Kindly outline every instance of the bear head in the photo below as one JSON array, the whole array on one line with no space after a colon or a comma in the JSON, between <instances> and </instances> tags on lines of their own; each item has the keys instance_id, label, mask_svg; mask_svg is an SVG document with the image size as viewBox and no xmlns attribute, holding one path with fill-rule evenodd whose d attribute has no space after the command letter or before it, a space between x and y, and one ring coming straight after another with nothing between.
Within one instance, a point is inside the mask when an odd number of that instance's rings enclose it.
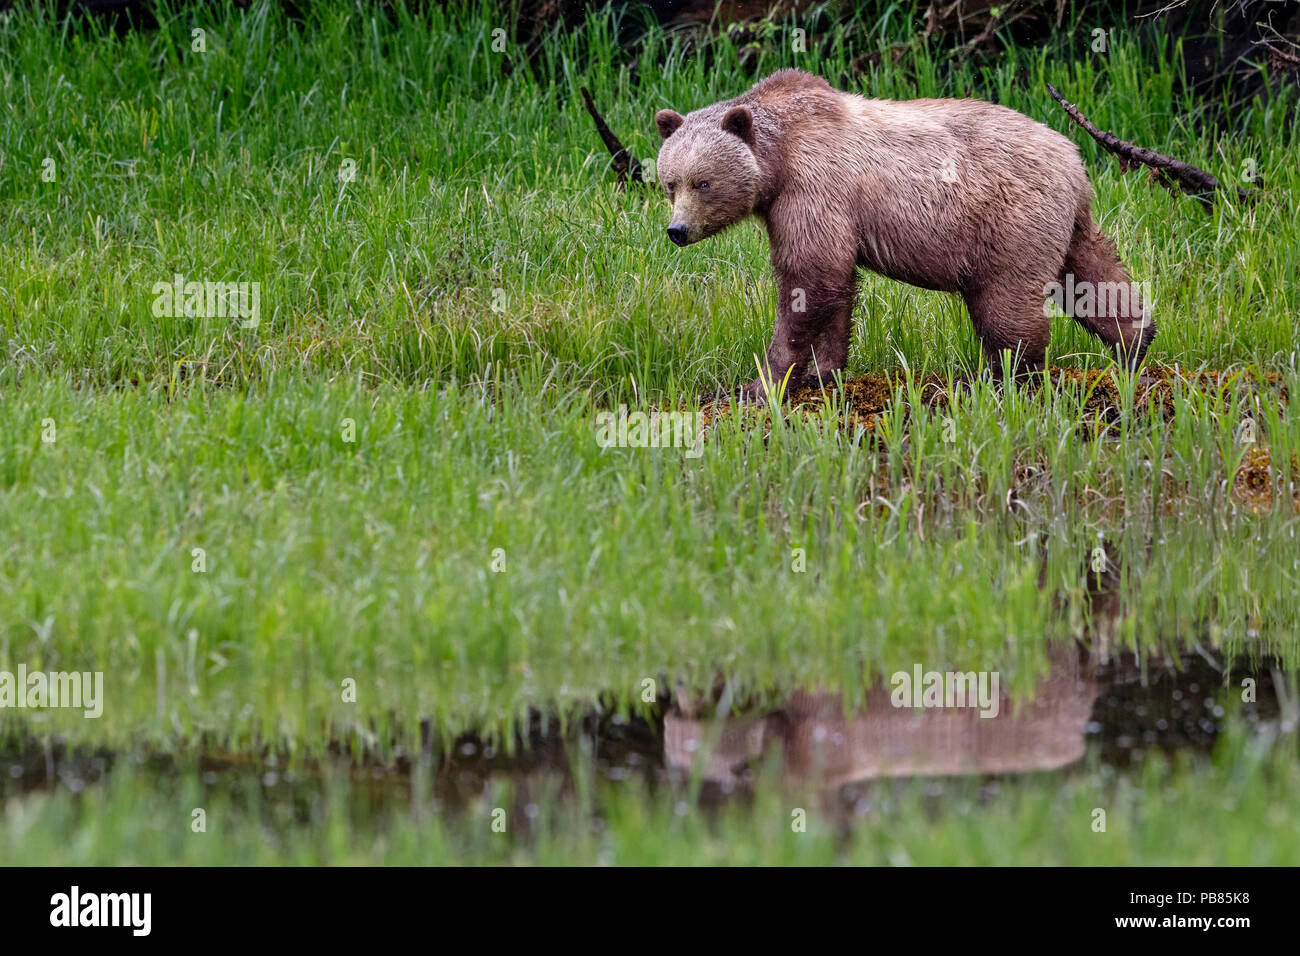
<instances>
[{"instance_id":1,"label":"bear head","mask_svg":"<svg viewBox=\"0 0 1300 956\"><path fill-rule=\"evenodd\" d=\"M753 117L747 106L729 106L719 117L719 109L707 108L684 117L671 110L662 110L656 116L656 124L663 140L657 163L657 176L672 206L671 220L666 233L679 247L702 240L748 217L753 211L758 200L762 175L754 150Z\"/></svg>"}]
</instances>

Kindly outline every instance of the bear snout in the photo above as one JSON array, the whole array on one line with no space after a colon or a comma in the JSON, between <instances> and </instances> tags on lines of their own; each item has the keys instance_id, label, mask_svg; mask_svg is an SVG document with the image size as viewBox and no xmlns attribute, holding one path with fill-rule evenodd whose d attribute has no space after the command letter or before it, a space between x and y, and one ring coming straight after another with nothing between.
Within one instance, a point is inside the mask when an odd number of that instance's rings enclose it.
<instances>
[{"instance_id":1,"label":"bear snout","mask_svg":"<svg viewBox=\"0 0 1300 956\"><path fill-rule=\"evenodd\" d=\"M687 228L679 224L670 224L667 228L667 234L670 240L679 247L687 245L689 241Z\"/></svg>"}]
</instances>

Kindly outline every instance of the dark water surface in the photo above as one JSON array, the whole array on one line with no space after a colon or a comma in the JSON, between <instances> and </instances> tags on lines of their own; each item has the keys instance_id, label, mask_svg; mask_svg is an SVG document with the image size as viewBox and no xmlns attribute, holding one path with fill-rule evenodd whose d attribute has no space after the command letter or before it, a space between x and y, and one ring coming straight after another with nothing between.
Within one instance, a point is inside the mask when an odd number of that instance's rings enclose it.
<instances>
[{"instance_id":1,"label":"dark water surface","mask_svg":"<svg viewBox=\"0 0 1300 956\"><path fill-rule=\"evenodd\" d=\"M469 804L500 783L509 783L526 810L530 792L572 796L576 773L640 787L679 801L686 785L704 806L746 799L765 769L789 785L837 794L852 804L871 781L884 778L978 776L995 785L998 778L1036 772L1066 775L1079 765L1127 767L1150 753L1210 752L1226 716L1234 714L1249 727L1296 720L1287 688L1295 683L1272 659L1223 661L1204 651L1187 651L1179 664L1148 660L1143 668L1130 656L1092 667L1084 652L1069 648L1052 653L1050 671L1031 699L1012 703L1003 687L997 715L983 718L976 707L894 707L890 685L878 685L847 706L842 696L809 690L790 694L780 707L752 711L728 702L725 687L708 700L667 700L655 721L594 712L561 734L557 722L536 720L508 754L468 734L443 749L427 743L419 755L401 755L386 763L354 761L342 753L287 764L282 757L207 752L187 762L168 756L83 751L35 741L0 755L0 796L65 788L76 793L117 771L156 776L161 781L197 771L206 787L233 790L257 787L268 800L292 799L302 791L318 790L326 777L346 775L354 792L384 804L419 796L449 811ZM1243 701L1243 680L1254 680L1254 702Z\"/></svg>"}]
</instances>

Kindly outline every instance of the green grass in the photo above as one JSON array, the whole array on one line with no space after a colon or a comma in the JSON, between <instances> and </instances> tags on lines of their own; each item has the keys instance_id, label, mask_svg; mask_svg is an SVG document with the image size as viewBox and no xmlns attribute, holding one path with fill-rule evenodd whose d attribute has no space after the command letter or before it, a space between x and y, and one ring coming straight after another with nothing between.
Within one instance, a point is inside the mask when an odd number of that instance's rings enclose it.
<instances>
[{"instance_id":1,"label":"green grass","mask_svg":"<svg viewBox=\"0 0 1300 956\"><path fill-rule=\"evenodd\" d=\"M731 419L712 431L699 460L672 450L598 448L587 397L552 384L428 391L283 378L250 393L197 387L171 402L139 392L25 387L5 403L24 440L0 451L0 520L12 532L1 554L5 648L31 668L105 671L109 715L96 723L62 710L47 719L74 740L184 744L205 737L316 748L359 727L408 739L422 717L434 717L449 735L473 728L504 732L533 705L575 714L605 694L628 703L646 680L672 675L699 689L723 672L758 692L808 684L854 687L917 659L1035 673L1047 638L1066 638L1083 618L1090 553L1103 538L1126 575L1124 635L1143 649L1198 638L1213 624L1212 642L1240 649L1246 640L1294 653L1294 516L1288 499L1255 513L1220 486L1234 470L1236 415L1198 408L1199 392L1180 397L1175 430L1139 420L1119 440L1139 461L1077 435L1079 397L1065 390L1034 399L985 387L950 411L955 442L943 442L943 418L923 415L907 427L908 455L896 448L905 430L886 426L880 446L827 438L817 422L790 418L766 443ZM341 681L357 680L357 702L342 703ZM1274 443L1300 444L1291 418ZM56 442L42 443L40 422L56 422ZM793 548L805 550L806 571L794 572ZM504 550L504 572L493 572L494 551ZM347 419L355 421L356 441L342 439ZM1162 460L1173 481L1144 466Z\"/></svg>"},{"instance_id":2,"label":"green grass","mask_svg":"<svg viewBox=\"0 0 1300 956\"><path fill-rule=\"evenodd\" d=\"M628 398L635 378L648 398L733 381L766 345L774 296L763 235L752 223L684 253L663 239L666 205L656 190L613 191L604 155L576 91L585 83L632 150L651 158L659 148L650 117L665 104L685 111L745 89L730 43L720 42L714 59L672 57L659 33L642 50L636 88L618 71L605 20L547 46L545 87L526 80L518 55L509 80L490 44L491 20L435 12L389 25L367 11L326 13L309 26L291 26L259 6L254 11L179 15L158 33L53 42L59 26L12 16L1 28L6 121L0 135L0 199L6 206L0 326L8 345L0 383L53 374L96 384L167 382L179 363L203 363L209 377L248 386L280 370L335 376L344 370L407 385L471 379L489 367L534 358L599 394ZM1185 363L1290 362L1300 289L1278 279L1300 273L1300 233L1291 212L1300 140L1283 103L1257 107L1236 136L1188 128L1194 105L1174 100L1174 67L1143 65L1133 45L1119 42L1107 58L1076 53L1064 38L1055 50L1013 54L982 69L955 69L921 47L890 72L863 75L860 88L870 95L907 97L975 90L1065 130L1069 122L1044 89L1050 80L1105 129L1198 163L1231 180L1251 161L1269 188L1251 210L1223 206L1213 217L1131 175L1075 131L1095 173L1099 214L1138 279L1153 284L1159 333L1151 358ZM916 364L974 363L978 350L959 299L873 278L859 306L851 370L896 366L899 351ZM263 325L242 331L224 320L154 318L151 287L178 273L194 279L261 281ZM838 76L848 56L801 60L776 42L758 58L759 73L794 64ZM1101 356L1095 341L1063 321L1052 338L1055 356ZM190 29L206 23L208 53L190 53ZM53 159L57 182L42 182L44 159ZM344 160L356 163L353 182L338 180Z\"/></svg>"},{"instance_id":3,"label":"green grass","mask_svg":"<svg viewBox=\"0 0 1300 956\"><path fill-rule=\"evenodd\" d=\"M575 775L576 792L566 793L560 775L534 777L524 786L497 779L455 811L412 797L403 780L371 784L334 771L316 779L261 784L255 773L230 789L204 785L196 771L163 778L143 792L131 777L117 776L76 796L67 790L11 798L0 821L0 858L54 865L473 865L477 864L712 865L1292 865L1300 848L1300 822L1293 805L1300 772L1293 744L1276 754L1236 729L1219 743L1215 760L1168 760L1157 755L1121 774L1090 759L1065 774L1005 778L995 789L974 778L874 784L849 805L813 792L782 788L773 774L760 775L754 798L742 811L702 812L674 799L653 799L634 783L602 781L590 765ZM1104 810L1104 832L1093 827ZM805 829L794 829L798 809Z\"/></svg>"},{"instance_id":4,"label":"green grass","mask_svg":"<svg viewBox=\"0 0 1300 956\"><path fill-rule=\"evenodd\" d=\"M1089 556L1104 543L1121 571L1118 643L1149 654L1191 642L1296 662L1296 521L1290 469L1275 469L1271 502L1234 494L1247 415L1277 464L1300 450L1300 430L1273 393L1234 388L1223 401L1178 386L1172 423L1130 406L1100 441L1080 429L1086 395L1066 387L1041 395L979 385L947 410L923 411L917 385L904 386L873 441L780 413L753 428L730 418L711 431L703 455L597 447L593 418L604 407L688 403L701 390L748 379L770 333L774 296L763 234L750 224L683 252L663 240L666 204L654 190L618 191L576 90L588 85L613 128L644 158L658 150L650 117L664 105L684 111L742 91L752 79L725 38L691 54L658 30L626 54L607 15L547 39L532 75L517 51L494 53L487 10L382 13L368 6L323 11L304 25L261 5L163 15L163 29L120 37L27 11L0 21L0 529L0 668L103 670L108 700L97 722L64 712L0 712L0 736L191 754L204 746L319 754L333 741L379 758L413 742L427 717L445 742L466 729L504 738L534 708L568 722L597 704L644 712L643 680L701 690L723 675L761 702L806 685L854 690L915 661L1003 671L1020 694L1044 671L1046 645L1085 630ZM1268 186L1251 208L1222 203L1211 216L1118 168L1075 130L1097 187L1099 216L1135 274L1155 288L1157 363L1278 373L1292 397L1300 391L1294 336L1300 306L1295 103L1256 103L1232 134L1205 126L1175 92L1177 49L1151 64L1123 34L1104 58L1069 38L964 67L916 41L901 60L859 78L869 96L981 94L1067 130L1047 80L1105 129L1233 178L1251 161ZM1053 836L1053 820L1088 801L1049 777L1002 804L929 825L917 809L856 845L860 860L1122 861L1262 860L1229 848L1257 837L1296 770L1282 758L1210 847ZM83 794L14 796L0 839L4 860L109 861L191 792L153 796L149 773L122 771ZM429 833L387 810L356 826L380 834L374 852L349 837L347 793L330 798L324 833L282 827L286 859L603 859L603 845L557 807L550 835L536 844L490 843L453 821ZM872 278L858 307L850 374L900 368L951 375L975 368L979 351L959 300ZM615 859L773 859L833 859L829 837L791 845L746 814L677 823L672 803L621 795ZM178 273L194 280L261 282L261 323L153 315L153 285ZM1234 791L1244 743L1220 764L1116 785L1172 794L1153 803L1158 834ZM856 54L903 38L906 24L844 26L826 55L793 55L778 29L757 54L756 74L795 64L837 79ZM189 842L183 829L148 861L263 859L254 842ZM1099 346L1062 318L1052 332L1055 364L1104 368ZM637 827L674 834L662 849L637 842ZM205 29L206 54L190 50L194 28Z\"/></svg>"}]
</instances>

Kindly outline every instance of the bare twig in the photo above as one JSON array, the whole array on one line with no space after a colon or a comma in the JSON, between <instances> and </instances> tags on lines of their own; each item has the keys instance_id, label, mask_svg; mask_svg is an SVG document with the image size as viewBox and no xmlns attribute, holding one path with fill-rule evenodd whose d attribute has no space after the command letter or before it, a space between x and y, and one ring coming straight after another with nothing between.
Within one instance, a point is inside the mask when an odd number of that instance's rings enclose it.
<instances>
[{"instance_id":1,"label":"bare twig","mask_svg":"<svg viewBox=\"0 0 1300 956\"><path fill-rule=\"evenodd\" d=\"M1282 50L1276 47L1270 42L1266 40L1262 40L1257 43L1261 45L1275 56L1279 62L1287 64L1294 68L1300 66L1300 56L1295 53Z\"/></svg>"},{"instance_id":2,"label":"bare twig","mask_svg":"<svg viewBox=\"0 0 1300 956\"><path fill-rule=\"evenodd\" d=\"M1074 105L1070 103L1049 83L1047 89L1075 123L1081 127L1106 150L1119 158L1122 172L1141 164L1153 170L1156 181L1172 192L1177 189L1198 199L1207 213L1212 212L1215 195L1219 190L1235 188L1238 198L1244 201L1252 200L1252 194L1240 187L1232 187L1221 182L1211 174L1193 165L1119 139L1109 132L1099 130Z\"/></svg>"},{"instance_id":3,"label":"bare twig","mask_svg":"<svg viewBox=\"0 0 1300 956\"><path fill-rule=\"evenodd\" d=\"M979 34L959 48L958 57L959 62L963 62L977 49L981 47L994 37L998 31L1006 28L1026 17L1037 17L1040 11L1032 6L1022 6L1009 12L997 6L989 10L990 18Z\"/></svg>"},{"instance_id":4,"label":"bare twig","mask_svg":"<svg viewBox=\"0 0 1300 956\"><path fill-rule=\"evenodd\" d=\"M964 62L973 51L988 40L1002 24L1000 12L994 12L983 30L973 39L962 46L959 51L958 62Z\"/></svg>"},{"instance_id":5,"label":"bare twig","mask_svg":"<svg viewBox=\"0 0 1300 956\"><path fill-rule=\"evenodd\" d=\"M591 95L586 87L580 87L586 108L593 120L599 135L612 157L612 167L617 174L620 185L624 184L627 179L640 183L644 182L642 167L640 163L621 142L611 130L595 106Z\"/></svg>"}]
</instances>

